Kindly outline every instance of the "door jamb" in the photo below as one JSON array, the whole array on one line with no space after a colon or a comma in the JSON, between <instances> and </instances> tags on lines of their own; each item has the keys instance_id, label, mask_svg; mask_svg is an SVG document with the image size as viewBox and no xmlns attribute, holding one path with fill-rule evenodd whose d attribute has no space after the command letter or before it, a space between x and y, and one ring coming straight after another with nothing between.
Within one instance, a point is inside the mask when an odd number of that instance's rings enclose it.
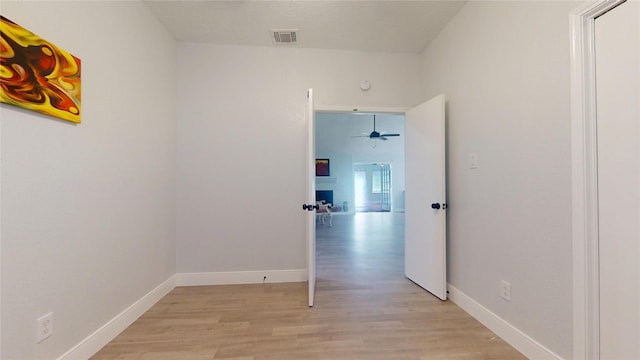
<instances>
[{"instance_id":1,"label":"door jamb","mask_svg":"<svg viewBox=\"0 0 640 360\"><path fill-rule=\"evenodd\" d=\"M597 0L581 6L570 13L571 39L571 85L572 189L573 292L573 359L600 359L599 328L599 273L597 173L596 102L595 51L595 40L594 35L595 19L627 0Z\"/></svg>"},{"instance_id":2,"label":"door jamb","mask_svg":"<svg viewBox=\"0 0 640 360\"><path fill-rule=\"evenodd\" d=\"M400 114L404 114L411 108L397 107L383 107L367 106L359 107L357 106L353 107L347 106L315 105L315 112L326 113L357 113L361 112L366 113L379 113Z\"/></svg>"}]
</instances>

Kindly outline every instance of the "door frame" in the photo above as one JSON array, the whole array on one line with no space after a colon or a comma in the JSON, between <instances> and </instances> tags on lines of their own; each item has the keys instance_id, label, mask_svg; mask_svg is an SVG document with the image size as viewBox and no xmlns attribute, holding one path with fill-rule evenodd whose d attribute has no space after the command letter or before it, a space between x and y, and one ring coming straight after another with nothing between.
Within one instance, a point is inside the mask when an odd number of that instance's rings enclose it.
<instances>
[{"instance_id":1,"label":"door frame","mask_svg":"<svg viewBox=\"0 0 640 360\"><path fill-rule=\"evenodd\" d=\"M405 115L405 125L406 123L406 115L408 111L416 107L382 107L366 106L360 107L338 106L318 105L314 105L315 113L378 113L401 114ZM405 160L405 172L406 174L406 169L410 166ZM446 282L446 278L445 277L445 286L449 286ZM445 289L445 293L448 293L447 289ZM405 258L406 260L406 253ZM446 267L445 272L446 274ZM406 127L405 130L406 133ZM446 174L446 168L445 171ZM446 257L446 251L445 254Z\"/></svg>"},{"instance_id":2,"label":"door frame","mask_svg":"<svg viewBox=\"0 0 640 360\"><path fill-rule=\"evenodd\" d=\"M573 359L600 359L599 328L599 273L597 175L596 91L595 56L595 19L621 4L627 0L598 0L582 5L570 13L571 45L571 96L572 212L573 270Z\"/></svg>"},{"instance_id":3,"label":"door frame","mask_svg":"<svg viewBox=\"0 0 640 360\"><path fill-rule=\"evenodd\" d=\"M386 107L364 106L360 107L356 106L341 106L321 105L315 104L315 112L328 113L376 113L399 114L405 114L411 107Z\"/></svg>"}]
</instances>

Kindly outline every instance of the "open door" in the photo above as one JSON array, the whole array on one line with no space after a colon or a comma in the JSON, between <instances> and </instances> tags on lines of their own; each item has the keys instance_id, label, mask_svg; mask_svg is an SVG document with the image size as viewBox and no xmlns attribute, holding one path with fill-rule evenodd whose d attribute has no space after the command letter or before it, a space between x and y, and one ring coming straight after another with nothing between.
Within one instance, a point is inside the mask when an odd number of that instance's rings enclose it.
<instances>
[{"instance_id":1,"label":"open door","mask_svg":"<svg viewBox=\"0 0 640 360\"><path fill-rule=\"evenodd\" d=\"M306 173L307 187L307 203L303 205L303 210L307 210L306 240L307 238L307 263L308 285L308 303L310 307L313 306L314 301L316 277L316 254L315 231L316 213L317 207L315 199L315 123L314 112L313 89L308 89L307 121L308 130L307 166Z\"/></svg>"},{"instance_id":2,"label":"open door","mask_svg":"<svg viewBox=\"0 0 640 360\"><path fill-rule=\"evenodd\" d=\"M406 165L405 184L406 188L405 209L405 275L414 282L442 300L447 300L446 265L446 195L445 154L445 95L440 95L406 112L405 123L405 161Z\"/></svg>"}]
</instances>

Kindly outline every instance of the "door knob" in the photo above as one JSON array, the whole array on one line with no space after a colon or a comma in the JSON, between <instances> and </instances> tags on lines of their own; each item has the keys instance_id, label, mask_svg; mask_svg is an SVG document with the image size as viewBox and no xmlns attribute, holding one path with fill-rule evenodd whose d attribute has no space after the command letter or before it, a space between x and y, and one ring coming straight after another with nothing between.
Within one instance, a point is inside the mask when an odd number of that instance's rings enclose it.
<instances>
[{"instance_id":1,"label":"door knob","mask_svg":"<svg viewBox=\"0 0 640 360\"><path fill-rule=\"evenodd\" d=\"M432 209L440 209L441 207L440 203L432 203L431 206Z\"/></svg>"}]
</instances>

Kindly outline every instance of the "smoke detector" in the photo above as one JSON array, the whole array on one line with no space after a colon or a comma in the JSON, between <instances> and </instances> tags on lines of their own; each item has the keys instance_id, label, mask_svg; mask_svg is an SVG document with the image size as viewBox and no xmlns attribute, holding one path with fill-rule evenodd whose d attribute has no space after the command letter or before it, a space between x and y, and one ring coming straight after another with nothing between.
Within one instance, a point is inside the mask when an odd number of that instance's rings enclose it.
<instances>
[{"instance_id":1,"label":"smoke detector","mask_svg":"<svg viewBox=\"0 0 640 360\"><path fill-rule=\"evenodd\" d=\"M297 44L297 35L298 29L291 29L289 30L271 30L273 36L272 40L274 44Z\"/></svg>"}]
</instances>

